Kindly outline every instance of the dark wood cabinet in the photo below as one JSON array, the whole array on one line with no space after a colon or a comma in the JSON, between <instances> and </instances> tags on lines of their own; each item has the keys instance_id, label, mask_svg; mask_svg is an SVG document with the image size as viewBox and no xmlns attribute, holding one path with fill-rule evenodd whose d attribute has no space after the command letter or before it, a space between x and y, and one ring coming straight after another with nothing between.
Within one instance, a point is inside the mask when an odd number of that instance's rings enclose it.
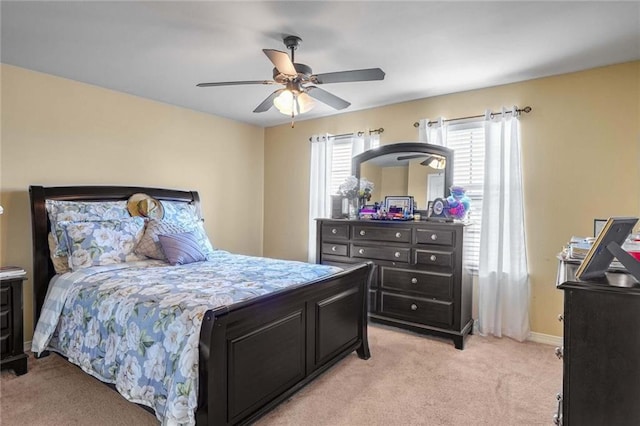
<instances>
[{"instance_id":1,"label":"dark wood cabinet","mask_svg":"<svg viewBox=\"0 0 640 426\"><path fill-rule=\"evenodd\" d=\"M472 278L464 263L464 236L465 228L464 224L420 221L382 221L317 219L317 262L344 266L365 261L372 261L375 265L369 293L369 317L371 321L402 328L425 334L430 334L453 339L456 348L463 349L465 337L472 331Z\"/></svg>"},{"instance_id":2,"label":"dark wood cabinet","mask_svg":"<svg viewBox=\"0 0 640 426\"><path fill-rule=\"evenodd\" d=\"M27 356L24 352L23 311L23 283L24 277L0 278L0 368L4 368L13 369L18 376L27 373Z\"/></svg>"},{"instance_id":3,"label":"dark wood cabinet","mask_svg":"<svg viewBox=\"0 0 640 426\"><path fill-rule=\"evenodd\" d=\"M564 332L563 347L555 350L563 362L563 391L558 396L558 412L555 417L555 424L584 426L595 425L613 425L620 426L640 424L640 405L638 401L640 394L640 333L637 328L640 323L640 285L629 274L610 272L603 280L577 281L574 276L577 264L561 264L558 288L564 291L564 312L562 316Z\"/></svg>"}]
</instances>

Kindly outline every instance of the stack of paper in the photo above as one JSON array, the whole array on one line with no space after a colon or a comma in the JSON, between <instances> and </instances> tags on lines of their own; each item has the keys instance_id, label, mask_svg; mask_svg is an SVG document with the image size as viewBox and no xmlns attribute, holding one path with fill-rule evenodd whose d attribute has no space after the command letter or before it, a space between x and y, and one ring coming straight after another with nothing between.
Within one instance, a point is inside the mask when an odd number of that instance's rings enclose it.
<instances>
[{"instance_id":1,"label":"stack of paper","mask_svg":"<svg viewBox=\"0 0 640 426\"><path fill-rule=\"evenodd\" d=\"M593 242L581 237L572 236L569 242L568 247L568 259L580 260L584 259L586 255L591 248Z\"/></svg>"},{"instance_id":2,"label":"stack of paper","mask_svg":"<svg viewBox=\"0 0 640 426\"><path fill-rule=\"evenodd\" d=\"M11 278L20 277L26 275L26 274L25 270L20 267L14 266L3 266L5 267L0 267L0 278Z\"/></svg>"}]
</instances>

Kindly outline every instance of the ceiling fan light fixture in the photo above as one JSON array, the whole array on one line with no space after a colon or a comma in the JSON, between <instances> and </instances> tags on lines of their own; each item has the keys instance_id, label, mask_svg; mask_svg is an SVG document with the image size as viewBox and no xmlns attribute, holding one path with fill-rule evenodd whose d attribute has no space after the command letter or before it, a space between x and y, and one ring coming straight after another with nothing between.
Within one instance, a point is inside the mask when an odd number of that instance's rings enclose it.
<instances>
[{"instance_id":1,"label":"ceiling fan light fixture","mask_svg":"<svg viewBox=\"0 0 640 426\"><path fill-rule=\"evenodd\" d=\"M280 113L289 116L295 116L310 111L315 105L314 99L304 92L300 93L287 89L281 92L274 100L273 103Z\"/></svg>"},{"instance_id":2,"label":"ceiling fan light fixture","mask_svg":"<svg viewBox=\"0 0 640 426\"><path fill-rule=\"evenodd\" d=\"M431 167L435 169L444 169L446 165L446 159L443 157L438 156L434 156L434 158L428 163L429 167Z\"/></svg>"}]
</instances>

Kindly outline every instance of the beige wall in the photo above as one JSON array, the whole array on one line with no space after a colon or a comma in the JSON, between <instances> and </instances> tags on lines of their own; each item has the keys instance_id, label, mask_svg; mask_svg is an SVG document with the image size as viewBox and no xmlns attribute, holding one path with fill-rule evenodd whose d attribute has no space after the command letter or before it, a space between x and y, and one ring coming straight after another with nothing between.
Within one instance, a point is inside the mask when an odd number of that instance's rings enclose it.
<instances>
[{"instance_id":1,"label":"beige wall","mask_svg":"<svg viewBox=\"0 0 640 426\"><path fill-rule=\"evenodd\" d=\"M383 167L381 171L381 183L380 188L382 196L380 197L380 201L384 201L384 196L404 196L408 195L407 191L408 187L408 167Z\"/></svg>"},{"instance_id":2,"label":"beige wall","mask_svg":"<svg viewBox=\"0 0 640 426\"><path fill-rule=\"evenodd\" d=\"M619 215L639 216L640 210L640 61L490 88L424 99L319 119L297 122L294 129L287 125L265 129L265 176L264 255L303 260L307 258L307 226L309 161L310 149L308 139L311 134L328 132L336 134L383 127L382 144L417 140L417 131L412 124L424 117L458 117L480 114L487 108L498 109L504 105L532 106L533 112L521 118L522 154L526 217L527 249L531 282L531 303L530 314L532 331L557 336L563 334L556 317L562 310L562 293L554 288L557 263L555 257L571 235L591 235L593 227L593 219Z\"/></svg>"},{"instance_id":3,"label":"beige wall","mask_svg":"<svg viewBox=\"0 0 640 426\"><path fill-rule=\"evenodd\" d=\"M31 227L28 192L29 184L56 185L132 185L160 187L199 191L206 228L212 242L217 247L235 252L254 255L262 255L264 129L229 120L7 65L1 65L2 126L1 131L1 204L6 210L0 218L0 264L22 265L32 277ZM30 341L32 333L32 301L31 282L27 281L25 289L25 339Z\"/></svg>"}]
</instances>

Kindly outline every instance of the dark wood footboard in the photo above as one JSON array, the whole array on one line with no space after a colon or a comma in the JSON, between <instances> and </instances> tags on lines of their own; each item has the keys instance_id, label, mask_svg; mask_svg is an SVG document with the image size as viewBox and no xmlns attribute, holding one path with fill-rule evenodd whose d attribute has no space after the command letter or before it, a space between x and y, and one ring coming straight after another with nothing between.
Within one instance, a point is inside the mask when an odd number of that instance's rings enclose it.
<instances>
[{"instance_id":1,"label":"dark wood footboard","mask_svg":"<svg viewBox=\"0 0 640 426\"><path fill-rule=\"evenodd\" d=\"M331 278L242 304L207 312L200 334L200 396L196 418L200 425L225 425L250 423L276 406L355 349L361 358L366 359L370 356L367 337L367 314L366 297L371 269L371 264L363 264Z\"/></svg>"}]
</instances>

